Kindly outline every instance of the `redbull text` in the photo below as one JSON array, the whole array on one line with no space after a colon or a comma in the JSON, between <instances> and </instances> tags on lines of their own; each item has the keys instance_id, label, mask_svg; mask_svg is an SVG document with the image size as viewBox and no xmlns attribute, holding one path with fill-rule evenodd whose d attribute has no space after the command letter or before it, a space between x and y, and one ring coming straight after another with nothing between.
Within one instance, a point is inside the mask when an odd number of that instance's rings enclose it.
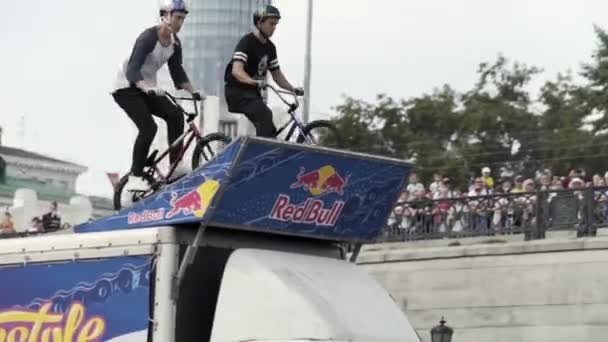
<instances>
[{"instance_id":1,"label":"redbull text","mask_svg":"<svg viewBox=\"0 0 608 342\"><path fill-rule=\"evenodd\" d=\"M156 210L145 210L141 213L131 212L128 215L128 224L134 224L150 222L154 222L162 220L164 217L165 211L164 207Z\"/></svg>"},{"instance_id":2,"label":"redbull text","mask_svg":"<svg viewBox=\"0 0 608 342\"><path fill-rule=\"evenodd\" d=\"M290 203L290 197L284 194L280 194L275 202L270 214L271 219L287 222L310 224L315 224L321 226L335 226L338 219L344 206L344 202L336 200L330 208L324 208L324 203L320 200L308 198L304 203L297 205Z\"/></svg>"}]
</instances>

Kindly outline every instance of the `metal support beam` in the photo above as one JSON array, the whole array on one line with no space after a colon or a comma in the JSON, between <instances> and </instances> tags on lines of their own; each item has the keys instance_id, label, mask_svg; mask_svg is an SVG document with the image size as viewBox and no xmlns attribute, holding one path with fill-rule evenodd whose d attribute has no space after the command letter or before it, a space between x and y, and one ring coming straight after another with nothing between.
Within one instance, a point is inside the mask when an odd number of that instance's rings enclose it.
<instances>
[{"instance_id":1,"label":"metal support beam","mask_svg":"<svg viewBox=\"0 0 608 342\"><path fill-rule=\"evenodd\" d=\"M355 263L358 256L362 247L362 245L361 243L357 243L351 255L350 261L351 263Z\"/></svg>"},{"instance_id":2,"label":"metal support beam","mask_svg":"<svg viewBox=\"0 0 608 342\"><path fill-rule=\"evenodd\" d=\"M185 274L187 269L193 262L197 253L199 245L201 245L203 240L206 226L201 225L198 230L196 235L191 245L189 245L180 264L178 271L174 278L173 283L173 288L171 292L172 296L172 300L177 301L179 294L179 290Z\"/></svg>"},{"instance_id":3,"label":"metal support beam","mask_svg":"<svg viewBox=\"0 0 608 342\"><path fill-rule=\"evenodd\" d=\"M304 78L304 82L305 96L303 106L303 119L304 123L309 123L310 119L310 109L311 89L310 91L311 83L311 59L312 37L312 28L313 6L313 0L308 0L308 11L307 24L306 47L305 67Z\"/></svg>"}]
</instances>

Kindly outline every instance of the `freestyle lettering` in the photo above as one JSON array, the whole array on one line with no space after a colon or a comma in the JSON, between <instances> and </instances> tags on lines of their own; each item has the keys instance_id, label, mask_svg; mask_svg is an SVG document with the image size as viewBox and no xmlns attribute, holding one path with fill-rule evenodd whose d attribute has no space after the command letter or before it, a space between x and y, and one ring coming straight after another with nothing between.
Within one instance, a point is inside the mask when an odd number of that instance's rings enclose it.
<instances>
[{"instance_id":1,"label":"freestyle lettering","mask_svg":"<svg viewBox=\"0 0 608 342\"><path fill-rule=\"evenodd\" d=\"M49 312L52 303L46 303L36 312L21 310L0 311L0 342L96 342L100 340L105 331L105 321L101 317L95 316L85 319L85 309L83 305L79 303L73 303L70 308L66 313L55 313Z\"/></svg>"},{"instance_id":2,"label":"freestyle lettering","mask_svg":"<svg viewBox=\"0 0 608 342\"><path fill-rule=\"evenodd\" d=\"M290 196L281 193L277 198L270 214L270 218L281 221L308 224L315 224L321 226L335 226L336 222L339 217L344 206L344 202L340 201L335 201L330 208L324 208L324 203L320 200L308 198L303 204L296 205L290 203Z\"/></svg>"}]
</instances>

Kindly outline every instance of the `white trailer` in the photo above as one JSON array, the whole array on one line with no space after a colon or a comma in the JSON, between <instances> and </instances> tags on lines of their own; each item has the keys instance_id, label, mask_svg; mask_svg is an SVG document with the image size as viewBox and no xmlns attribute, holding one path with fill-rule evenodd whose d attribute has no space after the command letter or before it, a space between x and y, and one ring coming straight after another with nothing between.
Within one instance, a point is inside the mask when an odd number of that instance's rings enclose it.
<instances>
[{"instance_id":1,"label":"white trailer","mask_svg":"<svg viewBox=\"0 0 608 342\"><path fill-rule=\"evenodd\" d=\"M341 246L325 241L207 228L179 287L176 277L188 246L194 245L195 237L192 230L173 227L157 227L134 230L46 236L1 240L0 246L0 341L63 341L165 342L210 341L215 342L282 341L416 342L420 341L410 323L385 290L364 271L348 260ZM91 312L81 312L80 324L68 323L74 315L74 303L78 303ZM121 311L128 313L127 324L107 316ZM141 297L142 292L150 299L146 303L130 295ZM53 315L59 317L58 323L48 322ZM57 331L63 339L53 339L53 331ZM134 260L145 260L142 265L132 265ZM23 320L24 313L32 313L30 320ZM103 264L97 272L85 272ZM142 312L145 317L131 317Z\"/></svg>"},{"instance_id":2,"label":"white trailer","mask_svg":"<svg viewBox=\"0 0 608 342\"><path fill-rule=\"evenodd\" d=\"M383 288L353 263L363 242L373 241L384 226L412 166L401 161L256 138L239 138L212 160L183 179L160 189L153 195L113 215L77 226L73 234L19 238L0 241L0 342L206 342L285 341L384 342L416 342L419 338L405 316ZM353 254L348 257L344 246L355 246Z\"/></svg>"}]
</instances>

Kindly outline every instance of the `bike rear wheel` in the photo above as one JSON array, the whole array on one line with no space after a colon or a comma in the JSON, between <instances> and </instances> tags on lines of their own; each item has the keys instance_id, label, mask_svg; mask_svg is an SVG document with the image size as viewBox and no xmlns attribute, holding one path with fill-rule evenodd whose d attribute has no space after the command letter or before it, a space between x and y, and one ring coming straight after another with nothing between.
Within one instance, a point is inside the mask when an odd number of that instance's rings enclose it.
<instances>
[{"instance_id":1,"label":"bike rear wheel","mask_svg":"<svg viewBox=\"0 0 608 342\"><path fill-rule=\"evenodd\" d=\"M192 161L192 170L194 170L201 165L210 161L211 159L225 148L225 145L229 144L231 140L227 135L217 132L219 133L212 133L205 136L197 143L195 148L193 152Z\"/></svg>"},{"instance_id":2,"label":"bike rear wheel","mask_svg":"<svg viewBox=\"0 0 608 342\"><path fill-rule=\"evenodd\" d=\"M114 193L113 202L114 210L120 210L124 209L122 201L122 194L127 183L130 175L130 173L127 173L121 178L115 188ZM155 182L153 178L149 174L145 173L143 177L148 183L150 186L150 190L145 192L138 192L133 194L131 198L131 203L133 204L150 195L155 191L154 186Z\"/></svg>"},{"instance_id":3,"label":"bike rear wheel","mask_svg":"<svg viewBox=\"0 0 608 342\"><path fill-rule=\"evenodd\" d=\"M298 135L297 142L300 143L304 143L307 141L306 137L312 140L313 144L330 148L343 148L343 141L336 127L330 122L326 120L317 120L311 122L304 127L303 132Z\"/></svg>"}]
</instances>

